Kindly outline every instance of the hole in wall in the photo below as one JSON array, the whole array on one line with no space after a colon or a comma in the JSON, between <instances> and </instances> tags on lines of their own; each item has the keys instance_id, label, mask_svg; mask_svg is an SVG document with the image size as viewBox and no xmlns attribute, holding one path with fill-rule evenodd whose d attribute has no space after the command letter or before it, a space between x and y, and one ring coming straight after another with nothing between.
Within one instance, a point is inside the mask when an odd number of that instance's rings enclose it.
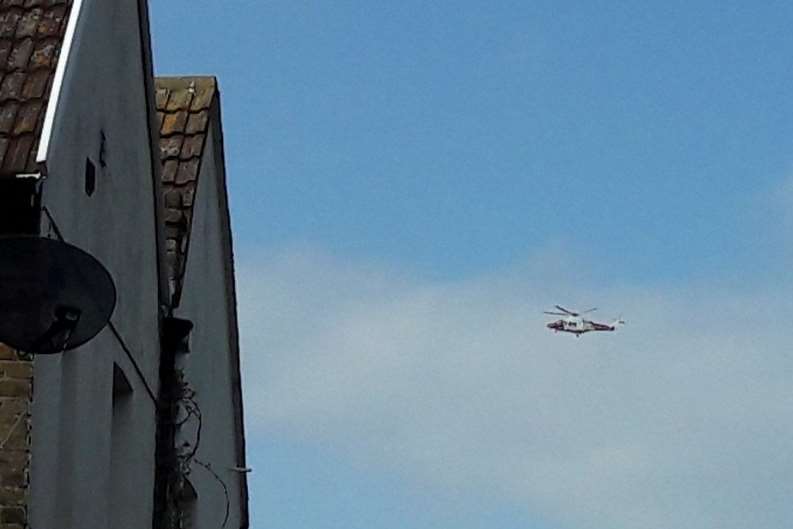
<instances>
[{"instance_id":1,"label":"hole in wall","mask_svg":"<svg viewBox=\"0 0 793 529\"><path fill-rule=\"evenodd\" d=\"M90 197L94 194L96 187L96 169L93 161L89 158L86 159L85 174L85 191L86 195Z\"/></svg>"},{"instance_id":2,"label":"hole in wall","mask_svg":"<svg viewBox=\"0 0 793 529\"><path fill-rule=\"evenodd\" d=\"M99 161L100 165L103 169L107 166L106 155L106 140L107 142L106 136L104 130L100 130L100 140Z\"/></svg>"}]
</instances>

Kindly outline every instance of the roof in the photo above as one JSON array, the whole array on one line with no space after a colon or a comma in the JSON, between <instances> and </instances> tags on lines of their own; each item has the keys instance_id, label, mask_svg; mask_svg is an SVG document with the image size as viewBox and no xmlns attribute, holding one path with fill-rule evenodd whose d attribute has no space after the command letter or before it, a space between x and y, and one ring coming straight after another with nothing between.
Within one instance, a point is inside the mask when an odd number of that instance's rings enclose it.
<instances>
[{"instance_id":1,"label":"roof","mask_svg":"<svg viewBox=\"0 0 793 529\"><path fill-rule=\"evenodd\" d=\"M72 5L72 0L0 0L0 176L38 172L36 156L59 55L61 50Z\"/></svg>"},{"instance_id":2,"label":"roof","mask_svg":"<svg viewBox=\"0 0 793 529\"><path fill-rule=\"evenodd\" d=\"M210 122L210 113L217 94L217 84L214 77L181 77L175 78L159 77L155 79L156 95L156 104L160 134L160 155L162 163L162 178L165 213L166 251L172 306L178 306L183 285L190 232L192 223L194 199Z\"/></svg>"}]
</instances>

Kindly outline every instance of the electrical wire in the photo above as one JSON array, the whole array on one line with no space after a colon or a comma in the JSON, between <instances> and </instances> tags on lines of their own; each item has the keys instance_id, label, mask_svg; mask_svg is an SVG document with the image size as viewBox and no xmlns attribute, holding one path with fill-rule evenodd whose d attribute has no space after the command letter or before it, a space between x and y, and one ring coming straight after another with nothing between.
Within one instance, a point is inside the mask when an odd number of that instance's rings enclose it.
<instances>
[{"instance_id":1,"label":"electrical wire","mask_svg":"<svg viewBox=\"0 0 793 529\"><path fill-rule=\"evenodd\" d=\"M218 475L212 468L210 464L196 459L192 461L208 471L222 487L224 492L226 505L225 508L225 514L221 529L225 529L227 523L229 518L230 512L230 500L228 488L226 484Z\"/></svg>"},{"instance_id":2,"label":"electrical wire","mask_svg":"<svg viewBox=\"0 0 793 529\"><path fill-rule=\"evenodd\" d=\"M207 470L222 487L225 499L225 514L221 529L225 529L230 515L230 498L227 484L214 470L209 463L203 462L195 457L200 446L203 427L203 416L199 405L195 398L196 392L185 379L183 370L177 369L176 376L177 380L176 384L178 395L175 402L184 412L184 416L179 419L180 411L177 409L177 418L174 423L178 427L185 425L193 418L197 421L195 437L193 443L185 441L181 447L186 450L176 456L178 461L177 468L177 487L182 488L184 482L191 473L193 463ZM181 520L183 514L177 505L178 516Z\"/></svg>"}]
</instances>

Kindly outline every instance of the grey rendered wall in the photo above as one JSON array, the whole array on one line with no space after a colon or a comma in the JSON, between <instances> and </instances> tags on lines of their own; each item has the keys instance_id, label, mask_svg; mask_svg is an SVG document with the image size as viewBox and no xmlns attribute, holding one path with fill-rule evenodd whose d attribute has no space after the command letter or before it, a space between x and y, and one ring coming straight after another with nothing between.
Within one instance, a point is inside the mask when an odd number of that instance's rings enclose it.
<instances>
[{"instance_id":1,"label":"grey rendered wall","mask_svg":"<svg viewBox=\"0 0 793 529\"><path fill-rule=\"evenodd\" d=\"M236 456L235 413L232 396L234 374L231 360L232 348L229 331L230 319L225 309L228 305L230 292L226 283L227 264L224 260L223 245L224 213L219 206L218 176L216 172L216 139L214 128L207 139L207 149L203 159L196 199L182 301L177 313L179 317L191 320L195 325L191 338L191 352L180 356L177 363L184 371L186 379L196 391L196 398L202 413L202 434L196 457L200 462L209 464L228 489L230 513L226 528L240 528L240 480L244 478L236 470ZM226 499L222 485L202 465L194 464L189 478L197 493L192 529L220 529L226 508ZM195 442L194 427L183 428L180 439L191 443Z\"/></svg>"},{"instance_id":2,"label":"grey rendered wall","mask_svg":"<svg viewBox=\"0 0 793 529\"><path fill-rule=\"evenodd\" d=\"M156 417L153 396L157 393L158 335L158 286L153 183L146 97L137 0L85 0L67 70L47 163L49 175L43 186L43 204L50 211L65 240L92 253L111 271L119 295L112 321L119 335L106 328L95 340L76 350L52 357L36 357L34 390L31 519L35 529L139 529L151 526L153 498ZM87 157L94 161L97 173L96 192L90 197L85 194L85 169ZM118 366L117 387L114 401L114 363ZM45 235L50 227L44 222Z\"/></svg>"}]
</instances>

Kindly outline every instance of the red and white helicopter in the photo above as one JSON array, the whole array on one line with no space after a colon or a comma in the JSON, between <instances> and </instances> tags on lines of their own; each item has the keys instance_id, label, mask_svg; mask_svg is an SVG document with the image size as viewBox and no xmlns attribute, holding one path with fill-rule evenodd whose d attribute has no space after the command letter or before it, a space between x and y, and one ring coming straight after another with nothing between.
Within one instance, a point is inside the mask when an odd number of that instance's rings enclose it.
<instances>
[{"instance_id":1,"label":"red and white helicopter","mask_svg":"<svg viewBox=\"0 0 793 529\"><path fill-rule=\"evenodd\" d=\"M582 334L595 331L615 331L617 326L625 323L622 319L618 319L610 324L600 323L581 317L585 314L590 313L598 309L594 308L581 312L574 312L555 304L556 309L562 312L545 311L544 314L562 316L563 318L547 324L547 327L555 332L565 332L575 334L577 338Z\"/></svg>"}]
</instances>

